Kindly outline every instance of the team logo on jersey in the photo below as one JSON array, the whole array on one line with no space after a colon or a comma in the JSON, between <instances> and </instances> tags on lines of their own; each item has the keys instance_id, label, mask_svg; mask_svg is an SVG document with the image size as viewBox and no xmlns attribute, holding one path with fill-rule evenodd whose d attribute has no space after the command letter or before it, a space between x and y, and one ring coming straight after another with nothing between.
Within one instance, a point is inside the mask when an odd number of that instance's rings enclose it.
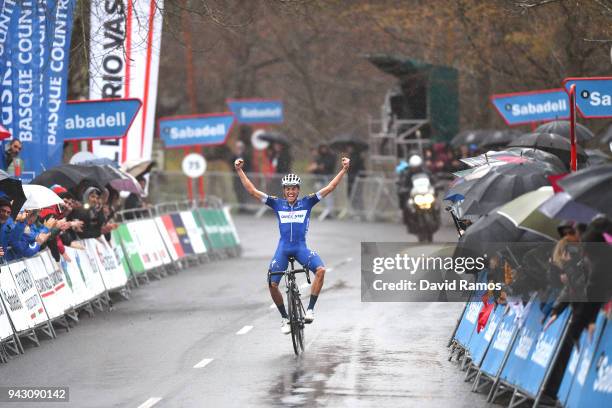
<instances>
[{"instance_id":1,"label":"team logo on jersey","mask_svg":"<svg viewBox=\"0 0 612 408\"><path fill-rule=\"evenodd\" d=\"M307 210L300 210L298 211L278 211L279 218L281 223L304 223L307 215Z\"/></svg>"}]
</instances>

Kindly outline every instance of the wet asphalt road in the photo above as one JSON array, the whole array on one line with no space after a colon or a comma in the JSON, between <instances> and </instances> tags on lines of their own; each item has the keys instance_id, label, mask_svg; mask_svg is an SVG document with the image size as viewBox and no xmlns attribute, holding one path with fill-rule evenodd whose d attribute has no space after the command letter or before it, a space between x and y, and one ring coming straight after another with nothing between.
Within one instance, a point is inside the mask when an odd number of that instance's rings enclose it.
<instances>
[{"instance_id":1,"label":"wet asphalt road","mask_svg":"<svg viewBox=\"0 0 612 408\"><path fill-rule=\"evenodd\" d=\"M306 353L298 358L294 357L290 337L280 334L280 318L267 293L266 268L275 248L278 233L274 218L239 216L236 221L243 246L243 257L206 264L151 283L134 291L130 300L116 303L114 310L83 318L70 333L60 332L56 340L44 340L39 348L28 346L25 354L0 367L0 384L19 386L70 386L70 403L4 404L10 407L194 407L328 406L333 407L463 407L486 406L483 396L471 393L455 363L447 362L446 343L462 308L460 303L362 303L360 299L360 241L413 241L401 225L339 221L311 222L308 245L318 251L330 270L326 276L325 285L317 305L315 322L306 328ZM436 233L435 241L452 242L456 238L449 226Z\"/></svg>"}]
</instances>

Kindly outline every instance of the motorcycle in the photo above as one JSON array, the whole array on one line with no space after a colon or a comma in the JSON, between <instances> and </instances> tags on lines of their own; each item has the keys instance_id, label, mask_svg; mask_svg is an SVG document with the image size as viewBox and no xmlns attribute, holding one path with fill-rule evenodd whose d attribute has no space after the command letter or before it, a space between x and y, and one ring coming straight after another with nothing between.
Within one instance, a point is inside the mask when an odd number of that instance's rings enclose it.
<instances>
[{"instance_id":1,"label":"motorcycle","mask_svg":"<svg viewBox=\"0 0 612 408\"><path fill-rule=\"evenodd\" d=\"M417 173L411 176L411 182L412 186L403 207L403 219L409 233L414 234L418 237L419 242L432 242L434 233L440 228L440 206L439 201L436 196L436 189L432 183L429 175L425 173Z\"/></svg>"}]
</instances>

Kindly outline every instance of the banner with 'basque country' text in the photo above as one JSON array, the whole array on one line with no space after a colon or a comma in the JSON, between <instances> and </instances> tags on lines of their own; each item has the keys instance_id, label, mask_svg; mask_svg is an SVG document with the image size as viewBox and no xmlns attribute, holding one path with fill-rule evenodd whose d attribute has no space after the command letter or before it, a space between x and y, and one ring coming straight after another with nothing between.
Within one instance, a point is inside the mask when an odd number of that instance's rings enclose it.
<instances>
[{"instance_id":1,"label":"banner with 'basque country' text","mask_svg":"<svg viewBox=\"0 0 612 408\"><path fill-rule=\"evenodd\" d=\"M13 170L26 183L42 171L61 163L63 142L63 119L65 111L68 75L69 56L74 9L76 0L0 0L0 90L1 122L10 132L13 139L18 139L24 144L20 155L22 166ZM2 151L2 166L6 166L4 155Z\"/></svg>"},{"instance_id":2,"label":"banner with 'basque country' text","mask_svg":"<svg viewBox=\"0 0 612 408\"><path fill-rule=\"evenodd\" d=\"M159 56L161 44L163 0L104 0L91 3L90 54L90 99L137 98L143 103L125 138L94 141L93 152L98 156L107 157L120 163L130 160L151 157L155 123L154 118L156 107L159 61Z\"/></svg>"}]
</instances>

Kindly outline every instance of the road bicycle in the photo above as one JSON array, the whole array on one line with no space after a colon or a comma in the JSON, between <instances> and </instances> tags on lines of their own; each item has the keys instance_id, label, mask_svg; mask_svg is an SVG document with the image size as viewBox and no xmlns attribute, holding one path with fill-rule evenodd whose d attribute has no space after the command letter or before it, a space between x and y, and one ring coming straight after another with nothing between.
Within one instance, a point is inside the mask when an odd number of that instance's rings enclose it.
<instances>
[{"instance_id":1,"label":"road bicycle","mask_svg":"<svg viewBox=\"0 0 612 408\"><path fill-rule=\"evenodd\" d=\"M289 257L289 262L290 266L288 270L283 272L268 272L268 280L271 281L271 277L281 275L285 277L287 300L287 310L289 321L294 352L297 355L304 351L304 327L305 323L304 319L305 313L295 275L298 273L305 273L309 285L311 283L308 270L304 268L300 269L295 269L294 265L295 257Z\"/></svg>"}]
</instances>

